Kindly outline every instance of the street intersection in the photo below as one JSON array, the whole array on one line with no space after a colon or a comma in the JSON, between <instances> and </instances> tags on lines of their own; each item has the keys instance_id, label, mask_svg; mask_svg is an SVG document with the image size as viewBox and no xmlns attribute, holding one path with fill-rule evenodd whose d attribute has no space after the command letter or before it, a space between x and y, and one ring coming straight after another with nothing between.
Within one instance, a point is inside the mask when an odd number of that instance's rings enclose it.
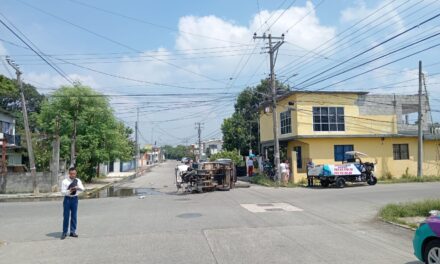
<instances>
[{"instance_id":1,"label":"street intersection","mask_svg":"<svg viewBox=\"0 0 440 264\"><path fill-rule=\"evenodd\" d=\"M414 183L348 187L343 189L271 188L253 185L249 188L240 188L225 192L216 192L197 194L176 194L174 182L174 167L177 162L168 160L143 176L124 183L118 187L131 188L154 188L150 195L79 200L78 227L79 238L69 238L60 241L62 218L62 201L0 203L0 263L60 263L64 262L89 263L339 263L418 263L412 252L412 231L384 223L377 219L377 211L387 203L439 197L440 183Z\"/></svg>"}]
</instances>

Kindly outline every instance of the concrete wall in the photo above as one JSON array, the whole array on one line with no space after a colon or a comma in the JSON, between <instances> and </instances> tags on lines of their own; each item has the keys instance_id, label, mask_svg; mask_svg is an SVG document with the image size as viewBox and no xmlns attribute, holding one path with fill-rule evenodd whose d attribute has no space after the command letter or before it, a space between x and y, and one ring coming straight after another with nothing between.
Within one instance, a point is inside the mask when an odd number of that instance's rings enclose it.
<instances>
[{"instance_id":1,"label":"concrete wall","mask_svg":"<svg viewBox=\"0 0 440 264\"><path fill-rule=\"evenodd\" d=\"M6 177L0 177L0 193L33 193L33 180L30 172L28 173L7 173ZM52 192L53 188L57 188L60 186L60 182L64 179L64 175L60 174L59 173L58 178L52 178L50 172L46 172L42 173L40 171L37 175L37 179L38 185L40 192Z\"/></svg>"}]
</instances>

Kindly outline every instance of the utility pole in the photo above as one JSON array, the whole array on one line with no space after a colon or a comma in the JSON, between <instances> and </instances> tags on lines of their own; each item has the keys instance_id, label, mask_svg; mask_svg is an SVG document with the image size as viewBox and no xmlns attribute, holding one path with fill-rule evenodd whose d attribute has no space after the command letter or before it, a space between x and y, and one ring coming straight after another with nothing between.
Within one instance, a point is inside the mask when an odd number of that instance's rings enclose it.
<instances>
[{"instance_id":1,"label":"utility pole","mask_svg":"<svg viewBox=\"0 0 440 264\"><path fill-rule=\"evenodd\" d=\"M196 125L196 129L198 130L198 141L199 151L197 159L197 162L199 162L201 158L202 153L201 136L201 132L203 123L198 122L194 125Z\"/></svg>"},{"instance_id":2,"label":"utility pole","mask_svg":"<svg viewBox=\"0 0 440 264\"><path fill-rule=\"evenodd\" d=\"M33 181L33 189L34 195L40 194L39 193L39 189L37 183L36 170L33 150L30 131L29 127L27 111L25 98L24 93L23 85L21 79L22 72L20 70L18 65L12 60L8 57L6 59L8 63L16 72L18 85L20 90L22 103L22 107L24 122L27 145L27 148L29 159L31 174Z\"/></svg>"},{"instance_id":3,"label":"utility pole","mask_svg":"<svg viewBox=\"0 0 440 264\"><path fill-rule=\"evenodd\" d=\"M138 173L138 169L139 151L138 133L139 114L139 106L137 109L137 121L135 123L135 145L136 149L135 162L135 172L136 174Z\"/></svg>"},{"instance_id":4,"label":"utility pole","mask_svg":"<svg viewBox=\"0 0 440 264\"><path fill-rule=\"evenodd\" d=\"M269 41L269 50L268 52L270 56L270 82L272 97L273 126L274 142L274 156L275 170L278 183L281 183L281 177L279 168L280 162L280 156L278 134L278 118L276 109L277 107L277 92L275 79L274 68L277 54L277 52L280 47L284 42L284 34L281 35L281 37L272 37L270 33L267 37L265 33L263 36L259 37L254 33L253 39L261 39L266 40L266 37ZM272 40L279 40L273 46Z\"/></svg>"},{"instance_id":5,"label":"utility pole","mask_svg":"<svg viewBox=\"0 0 440 264\"><path fill-rule=\"evenodd\" d=\"M6 180L7 174L7 170L6 151L7 141L6 136L2 133L0 133L1 136L2 134L1 142L2 140L2 150L1 165L0 184L0 193L6 193L6 188L7 178Z\"/></svg>"},{"instance_id":6,"label":"utility pole","mask_svg":"<svg viewBox=\"0 0 440 264\"><path fill-rule=\"evenodd\" d=\"M419 61L419 88L418 99L419 103L418 110L418 153L417 172L417 176L422 178L423 174L423 123L423 118L422 97L423 94L422 89L422 74L423 76L422 69L422 61Z\"/></svg>"},{"instance_id":7,"label":"utility pole","mask_svg":"<svg viewBox=\"0 0 440 264\"><path fill-rule=\"evenodd\" d=\"M56 117L55 126L55 133L52 145L53 149L52 152L52 164L51 169L52 177L52 181L55 179L57 180L55 184L58 184L59 161L60 155L60 144L59 127L60 117L58 116ZM53 187L54 187L54 182L50 182Z\"/></svg>"},{"instance_id":8,"label":"utility pole","mask_svg":"<svg viewBox=\"0 0 440 264\"><path fill-rule=\"evenodd\" d=\"M70 166L71 168L76 166L76 144L77 126L77 121L79 113L80 102L80 98L78 98L78 103L77 101L76 109L74 115L73 124L73 128L71 142L71 153Z\"/></svg>"}]
</instances>

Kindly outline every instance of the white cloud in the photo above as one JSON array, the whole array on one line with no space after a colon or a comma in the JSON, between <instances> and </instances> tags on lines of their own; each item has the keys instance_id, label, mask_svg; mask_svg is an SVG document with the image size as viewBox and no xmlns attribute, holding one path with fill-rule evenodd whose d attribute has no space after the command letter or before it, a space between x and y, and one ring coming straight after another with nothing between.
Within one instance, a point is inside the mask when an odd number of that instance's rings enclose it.
<instances>
[{"instance_id":1,"label":"white cloud","mask_svg":"<svg viewBox=\"0 0 440 264\"><path fill-rule=\"evenodd\" d=\"M388 27L396 31L401 31L405 26L404 19L400 15L397 9L397 5L401 4L399 1L395 4L390 4L386 1L382 1L380 4L375 7L369 8L365 1L358 1L355 6L347 8L341 12L341 23L353 22L357 22L373 13L373 12L378 11L373 15L365 21L358 26L362 27L368 23L371 23L370 27L377 26L380 28ZM390 21L393 25L391 28L389 25ZM384 10L377 11L382 8Z\"/></svg>"},{"instance_id":2,"label":"white cloud","mask_svg":"<svg viewBox=\"0 0 440 264\"><path fill-rule=\"evenodd\" d=\"M207 47L237 45L237 43L248 43L251 38L251 34L248 28L236 25L234 22L224 20L212 15L210 16L199 17L191 16L187 16L180 18L178 28L180 32L176 40L176 49L203 49ZM182 32L194 32L194 34L187 34ZM195 35L203 36L202 38ZM192 53L189 50L188 53ZM225 40L225 42L220 40Z\"/></svg>"},{"instance_id":3,"label":"white cloud","mask_svg":"<svg viewBox=\"0 0 440 264\"><path fill-rule=\"evenodd\" d=\"M24 76L24 82L28 82L40 88L43 93L46 93L52 91L51 89L56 89L63 85L72 85L67 81L62 76L48 73L40 73L32 72L26 73L25 71ZM99 86L92 75L82 75L74 73L66 75L73 81L78 81L85 85L92 87L99 90Z\"/></svg>"},{"instance_id":4,"label":"white cloud","mask_svg":"<svg viewBox=\"0 0 440 264\"><path fill-rule=\"evenodd\" d=\"M7 55L7 51L3 44L0 42L0 56L4 56Z\"/></svg>"},{"instance_id":5,"label":"white cloud","mask_svg":"<svg viewBox=\"0 0 440 264\"><path fill-rule=\"evenodd\" d=\"M287 10L262 11L251 18L248 25L239 25L233 21L226 20L212 15L199 17L193 16L187 16L180 18L178 25L179 32L175 42L175 52L160 48L156 50L146 52L136 57L131 57L126 60L140 59L146 55L156 56L161 55L159 58L164 61L126 62L122 60L119 69L119 74L132 78L157 82L174 83L212 79L225 79L236 76L240 72L242 76L248 76L255 72L256 68L264 58L259 47L267 45L261 40L252 40L253 33L267 26L259 27L260 16L263 21L268 20L269 26L277 18L276 22L271 28L271 33L276 36L286 33L285 40L308 51L335 37L335 29L321 25L311 2L307 2L304 7L293 7ZM226 80L221 83L217 82L205 83L204 86L216 87L226 85ZM280 65L291 59L287 56L280 56L278 60ZM263 64L259 74L267 71L266 64ZM286 44L279 51L286 53L288 49ZM183 58L186 60L167 60L167 58ZM220 49L209 49L213 47L224 47ZM194 32L188 35L187 32Z\"/></svg>"},{"instance_id":6,"label":"white cloud","mask_svg":"<svg viewBox=\"0 0 440 264\"><path fill-rule=\"evenodd\" d=\"M285 11L281 10L270 11L264 10L250 18L248 25L241 25L231 20L223 19L213 15L199 17L195 16L185 16L180 18L178 25L179 32L176 36L174 45L175 51L162 48L146 51L142 54L128 57L122 60L117 68L117 74L136 79L164 83L169 83L200 88L199 92L212 92L203 88L224 87L222 92L236 92L242 90L245 84L251 85L268 76L262 75L268 72L266 55L262 54L261 47L268 45L262 40L253 40L254 31L261 35L260 18L264 21L272 17L267 24L272 24L275 18L279 18L271 28L271 33L276 36L286 33L285 40L303 49L310 50L335 37L335 28L324 26L320 23L312 3L308 1L305 6L291 8ZM187 125L197 121L203 121L210 131L220 127L225 114L233 110L233 99L229 102L214 103L210 106L196 108L180 109L176 111L157 112L153 115L146 115L145 119L164 120L194 115L195 119L183 119L179 121L161 124L162 128L167 130L176 137L195 134L192 124L186 129L177 131L170 129L178 124ZM148 88L137 88L144 92L157 91L178 92L192 91L160 86L152 86ZM298 50L292 51L291 46L284 44L279 51L283 53L297 54ZM291 57L280 55L276 64L280 66L288 63ZM143 60L147 56L155 56L168 63L152 60L137 62L128 62L132 60ZM141 124L141 129L146 127L143 132L148 139L151 124L147 123ZM239 72L239 80L228 81L229 77L237 77ZM143 98L132 104L141 104L147 99ZM249 79L255 72L257 76L248 83ZM230 87L229 84L240 85L239 87ZM224 47L219 49L209 49L213 47ZM205 100L200 95L196 99ZM211 81L218 78L222 81ZM140 84L133 82L127 82L131 84ZM125 93L130 91L126 88ZM301 50L302 54L306 51ZM186 34L190 32L195 34Z\"/></svg>"},{"instance_id":7,"label":"white cloud","mask_svg":"<svg viewBox=\"0 0 440 264\"><path fill-rule=\"evenodd\" d=\"M251 22L251 26L250 27L252 32L259 31L262 29L266 30L268 26L271 26L270 30L273 36L279 36L284 33L286 33L285 40L303 48L309 50L313 49L333 38L334 38L336 30L334 28L321 25L318 17L315 11L313 3L312 4L309 0L304 7L292 7L286 11L284 10L278 10L271 12L267 11L263 11L255 15ZM260 21L268 21L261 26Z\"/></svg>"}]
</instances>

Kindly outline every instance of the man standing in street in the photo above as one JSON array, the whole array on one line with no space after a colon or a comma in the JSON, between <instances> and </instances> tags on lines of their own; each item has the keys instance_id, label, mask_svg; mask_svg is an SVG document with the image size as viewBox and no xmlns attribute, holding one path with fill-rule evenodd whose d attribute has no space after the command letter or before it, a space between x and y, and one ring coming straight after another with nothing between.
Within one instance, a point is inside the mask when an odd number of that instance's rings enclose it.
<instances>
[{"instance_id":1,"label":"man standing in street","mask_svg":"<svg viewBox=\"0 0 440 264\"><path fill-rule=\"evenodd\" d=\"M76 179L77 173L76 168L72 167L69 170L69 177L63 180L61 186L61 192L64 197L63 206L63 231L61 239L66 239L70 219L70 237L78 237L76 232L77 222L78 196L78 193L84 191L84 187L80 179Z\"/></svg>"}]
</instances>

